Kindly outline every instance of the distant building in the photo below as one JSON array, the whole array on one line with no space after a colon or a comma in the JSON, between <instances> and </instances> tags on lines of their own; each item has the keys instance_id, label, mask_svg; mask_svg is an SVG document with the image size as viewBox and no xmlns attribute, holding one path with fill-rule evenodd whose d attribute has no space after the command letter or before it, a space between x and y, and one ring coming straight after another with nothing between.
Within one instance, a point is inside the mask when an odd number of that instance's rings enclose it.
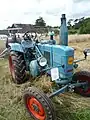
<instances>
[{"instance_id":1,"label":"distant building","mask_svg":"<svg viewBox=\"0 0 90 120\"><path fill-rule=\"evenodd\" d=\"M17 32L21 33L25 33L27 31L33 32L34 34L34 32L41 33L45 33L46 30L47 32L47 28L45 27L37 26L30 24L12 24L12 26L7 28L23 28Z\"/></svg>"},{"instance_id":2,"label":"distant building","mask_svg":"<svg viewBox=\"0 0 90 120\"><path fill-rule=\"evenodd\" d=\"M13 24L10 26L5 30L0 30L0 35L7 35L8 37L9 33L7 29L10 28L23 28L19 30L18 29L18 33L22 34L28 31L30 31L32 33L36 33L41 34L39 33L45 34L43 33L48 33L48 28L47 27L43 27L30 24Z\"/></svg>"}]
</instances>

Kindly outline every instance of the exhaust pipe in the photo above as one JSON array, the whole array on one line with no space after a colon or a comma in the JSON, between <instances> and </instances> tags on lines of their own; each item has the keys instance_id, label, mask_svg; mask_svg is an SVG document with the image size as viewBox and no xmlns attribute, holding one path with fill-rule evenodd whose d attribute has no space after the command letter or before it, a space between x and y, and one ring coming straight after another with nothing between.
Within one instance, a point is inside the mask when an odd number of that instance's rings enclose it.
<instances>
[{"instance_id":1,"label":"exhaust pipe","mask_svg":"<svg viewBox=\"0 0 90 120\"><path fill-rule=\"evenodd\" d=\"M66 19L65 14L62 14L61 21L60 34L60 43L59 44L61 45L68 46L68 29L66 23Z\"/></svg>"}]
</instances>

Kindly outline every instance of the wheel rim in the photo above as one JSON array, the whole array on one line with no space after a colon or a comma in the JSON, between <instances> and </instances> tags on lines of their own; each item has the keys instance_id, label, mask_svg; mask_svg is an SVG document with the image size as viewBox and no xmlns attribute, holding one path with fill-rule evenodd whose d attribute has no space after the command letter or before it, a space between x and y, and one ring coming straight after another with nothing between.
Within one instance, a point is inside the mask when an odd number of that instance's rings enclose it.
<instances>
[{"instance_id":1,"label":"wheel rim","mask_svg":"<svg viewBox=\"0 0 90 120\"><path fill-rule=\"evenodd\" d=\"M9 66L12 77L15 79L15 75L14 66L12 60L12 58L13 57L9 56Z\"/></svg>"},{"instance_id":2,"label":"wheel rim","mask_svg":"<svg viewBox=\"0 0 90 120\"><path fill-rule=\"evenodd\" d=\"M85 95L90 95L90 77L85 75L80 75L82 76L78 76L77 79L79 82L88 82L88 85L85 87L87 87L86 91L85 89L81 87L77 87L76 90L77 91L82 94Z\"/></svg>"},{"instance_id":3,"label":"wheel rim","mask_svg":"<svg viewBox=\"0 0 90 120\"><path fill-rule=\"evenodd\" d=\"M33 115L34 117L40 120L45 120L45 118L46 118L44 109L41 103L34 97L29 97L27 100L27 106L29 110Z\"/></svg>"}]
</instances>

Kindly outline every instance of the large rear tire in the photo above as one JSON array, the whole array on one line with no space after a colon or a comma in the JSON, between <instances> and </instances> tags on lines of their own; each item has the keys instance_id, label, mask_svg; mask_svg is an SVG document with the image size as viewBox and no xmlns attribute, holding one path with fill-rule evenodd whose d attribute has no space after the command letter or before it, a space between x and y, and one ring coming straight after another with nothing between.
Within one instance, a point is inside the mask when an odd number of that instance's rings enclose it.
<instances>
[{"instance_id":1,"label":"large rear tire","mask_svg":"<svg viewBox=\"0 0 90 120\"><path fill-rule=\"evenodd\" d=\"M55 114L53 105L51 101L44 93L33 87L30 87L29 89L25 91L24 96L23 95L25 105L27 110L32 117L36 120L55 120Z\"/></svg>"},{"instance_id":2,"label":"large rear tire","mask_svg":"<svg viewBox=\"0 0 90 120\"><path fill-rule=\"evenodd\" d=\"M79 71L81 72L76 72L73 77L73 81L81 83L79 82L87 82L88 83L85 87L83 86L79 87L75 87L75 92L83 96L90 97L90 72L86 71Z\"/></svg>"},{"instance_id":3,"label":"large rear tire","mask_svg":"<svg viewBox=\"0 0 90 120\"><path fill-rule=\"evenodd\" d=\"M12 51L11 53L10 51L9 60L9 66L11 75L14 82L18 84L24 83L26 79L26 68L24 58L22 53Z\"/></svg>"}]
</instances>

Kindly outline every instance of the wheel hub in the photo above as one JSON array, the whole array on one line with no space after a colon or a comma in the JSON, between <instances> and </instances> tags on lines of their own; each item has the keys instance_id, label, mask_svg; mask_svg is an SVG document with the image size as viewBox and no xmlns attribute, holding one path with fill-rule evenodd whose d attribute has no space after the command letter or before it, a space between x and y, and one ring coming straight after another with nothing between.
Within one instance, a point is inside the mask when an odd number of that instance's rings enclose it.
<instances>
[{"instance_id":1,"label":"wheel hub","mask_svg":"<svg viewBox=\"0 0 90 120\"><path fill-rule=\"evenodd\" d=\"M40 111L37 105L36 104L32 104L33 107L36 112L39 112Z\"/></svg>"},{"instance_id":2,"label":"wheel hub","mask_svg":"<svg viewBox=\"0 0 90 120\"><path fill-rule=\"evenodd\" d=\"M40 120L45 120L45 118L46 118L44 109L42 105L36 98L32 97L30 98L28 98L27 101L27 105L29 110L35 117L36 118Z\"/></svg>"}]
</instances>

